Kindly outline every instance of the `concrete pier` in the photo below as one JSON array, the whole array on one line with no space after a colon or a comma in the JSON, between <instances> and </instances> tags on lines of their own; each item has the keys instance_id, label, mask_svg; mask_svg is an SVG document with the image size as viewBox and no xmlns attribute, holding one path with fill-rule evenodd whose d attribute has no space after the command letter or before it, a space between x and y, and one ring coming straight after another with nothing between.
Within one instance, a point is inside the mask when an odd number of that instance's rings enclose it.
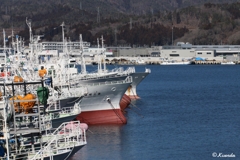
<instances>
[{"instance_id":1,"label":"concrete pier","mask_svg":"<svg viewBox=\"0 0 240 160\"><path fill-rule=\"evenodd\" d=\"M192 61L192 64L201 65L221 65L221 61Z\"/></svg>"},{"instance_id":2,"label":"concrete pier","mask_svg":"<svg viewBox=\"0 0 240 160\"><path fill-rule=\"evenodd\" d=\"M105 62L106 64L111 65L160 65L163 61L161 57L106 57ZM200 61L192 60L191 63L193 65L221 65L222 62L226 62L223 60L218 59L214 60L208 60ZM86 63L97 64L97 59L86 59ZM178 62L182 62L181 59L177 59L174 61ZM235 64L240 64L240 61L234 61ZM138 60L140 59L141 61Z\"/></svg>"}]
</instances>

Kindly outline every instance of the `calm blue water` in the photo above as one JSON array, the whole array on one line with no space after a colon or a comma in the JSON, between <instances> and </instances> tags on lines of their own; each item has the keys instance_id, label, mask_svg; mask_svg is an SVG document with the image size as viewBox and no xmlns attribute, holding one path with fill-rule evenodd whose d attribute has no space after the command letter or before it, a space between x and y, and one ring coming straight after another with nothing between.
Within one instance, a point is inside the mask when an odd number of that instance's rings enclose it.
<instances>
[{"instance_id":1,"label":"calm blue water","mask_svg":"<svg viewBox=\"0 0 240 160\"><path fill-rule=\"evenodd\" d=\"M137 91L141 99L131 102L138 107L131 106L131 109L127 109L128 124L124 125L98 125L90 126L87 135L88 144L85 146L70 159L73 160L127 160L155 160L163 159L172 160L196 160L219 159L212 156L212 152L227 154L233 153L236 157L235 159L240 159L240 100L239 96L240 88L240 65L231 66L209 65L169 66L150 65L148 66L136 66L136 71L143 72L145 67L151 68L152 72L138 87Z\"/></svg>"}]
</instances>

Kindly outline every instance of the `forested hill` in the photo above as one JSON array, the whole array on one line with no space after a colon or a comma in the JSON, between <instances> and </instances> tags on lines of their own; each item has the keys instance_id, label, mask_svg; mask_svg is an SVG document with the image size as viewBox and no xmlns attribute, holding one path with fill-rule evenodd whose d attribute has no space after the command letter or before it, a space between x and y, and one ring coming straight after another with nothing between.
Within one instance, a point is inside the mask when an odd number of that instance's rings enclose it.
<instances>
[{"instance_id":1,"label":"forested hill","mask_svg":"<svg viewBox=\"0 0 240 160\"><path fill-rule=\"evenodd\" d=\"M195 44L240 44L240 38L238 38L240 33L239 22L240 24L240 3L235 1L223 0L212 0L210 3L205 0L147 0L149 1L141 0L38 0L0 0L1 5L0 10L0 26L5 29L9 36L12 30L21 36L27 41L29 37L29 32L25 22L27 17L32 20L32 27L34 34L44 35L44 40L52 40L61 41L61 29L60 24L64 21L66 26L65 31L66 37L74 41L79 39L79 34L83 34L83 40L96 44L96 39L103 35L105 40L105 44L110 45L133 45L144 46L172 44L172 36L175 42L180 41L189 42Z\"/></svg>"}]
</instances>

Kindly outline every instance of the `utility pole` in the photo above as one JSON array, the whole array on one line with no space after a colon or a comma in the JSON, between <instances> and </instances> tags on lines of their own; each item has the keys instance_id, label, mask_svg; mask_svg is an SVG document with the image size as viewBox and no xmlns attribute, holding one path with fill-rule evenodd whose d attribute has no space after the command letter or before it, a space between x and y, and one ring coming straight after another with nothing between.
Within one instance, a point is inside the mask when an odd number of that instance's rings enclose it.
<instances>
[{"instance_id":1,"label":"utility pole","mask_svg":"<svg viewBox=\"0 0 240 160\"><path fill-rule=\"evenodd\" d=\"M172 47L173 45L173 22L172 24Z\"/></svg>"},{"instance_id":2,"label":"utility pole","mask_svg":"<svg viewBox=\"0 0 240 160\"><path fill-rule=\"evenodd\" d=\"M63 53L65 50L65 42L64 37L65 39L64 35L64 31L65 23L63 21L61 25L60 25L62 28L62 35L63 49Z\"/></svg>"},{"instance_id":3,"label":"utility pole","mask_svg":"<svg viewBox=\"0 0 240 160\"><path fill-rule=\"evenodd\" d=\"M132 28L132 18L130 18L130 31Z\"/></svg>"},{"instance_id":4,"label":"utility pole","mask_svg":"<svg viewBox=\"0 0 240 160\"><path fill-rule=\"evenodd\" d=\"M172 47L173 45L173 12L172 14Z\"/></svg>"},{"instance_id":5,"label":"utility pole","mask_svg":"<svg viewBox=\"0 0 240 160\"><path fill-rule=\"evenodd\" d=\"M82 4L80 0L80 7L79 5L80 9L81 11L82 9Z\"/></svg>"},{"instance_id":6,"label":"utility pole","mask_svg":"<svg viewBox=\"0 0 240 160\"><path fill-rule=\"evenodd\" d=\"M117 31L116 27L114 32L115 38L115 44L117 47Z\"/></svg>"},{"instance_id":7,"label":"utility pole","mask_svg":"<svg viewBox=\"0 0 240 160\"><path fill-rule=\"evenodd\" d=\"M5 9L5 13L7 16L8 12L8 6L6 6Z\"/></svg>"},{"instance_id":8,"label":"utility pole","mask_svg":"<svg viewBox=\"0 0 240 160\"><path fill-rule=\"evenodd\" d=\"M100 23L100 17L99 6L97 9L97 23Z\"/></svg>"}]
</instances>

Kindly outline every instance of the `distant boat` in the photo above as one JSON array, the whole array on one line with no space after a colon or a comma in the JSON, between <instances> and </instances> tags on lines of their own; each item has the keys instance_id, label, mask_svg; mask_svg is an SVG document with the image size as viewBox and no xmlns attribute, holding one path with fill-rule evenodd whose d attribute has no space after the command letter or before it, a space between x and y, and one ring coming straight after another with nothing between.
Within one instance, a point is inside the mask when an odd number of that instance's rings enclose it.
<instances>
[{"instance_id":1,"label":"distant boat","mask_svg":"<svg viewBox=\"0 0 240 160\"><path fill-rule=\"evenodd\" d=\"M91 62L85 62L86 65L93 65L93 63Z\"/></svg>"},{"instance_id":2,"label":"distant boat","mask_svg":"<svg viewBox=\"0 0 240 160\"><path fill-rule=\"evenodd\" d=\"M159 64L162 65L190 65L191 63L191 61L181 61L171 60L167 60L169 61L164 61Z\"/></svg>"},{"instance_id":3,"label":"distant boat","mask_svg":"<svg viewBox=\"0 0 240 160\"><path fill-rule=\"evenodd\" d=\"M136 59L136 64L141 65L145 65L146 63L144 60L139 57Z\"/></svg>"},{"instance_id":4,"label":"distant boat","mask_svg":"<svg viewBox=\"0 0 240 160\"><path fill-rule=\"evenodd\" d=\"M221 65L235 65L235 63L231 61L229 62L221 62Z\"/></svg>"}]
</instances>

